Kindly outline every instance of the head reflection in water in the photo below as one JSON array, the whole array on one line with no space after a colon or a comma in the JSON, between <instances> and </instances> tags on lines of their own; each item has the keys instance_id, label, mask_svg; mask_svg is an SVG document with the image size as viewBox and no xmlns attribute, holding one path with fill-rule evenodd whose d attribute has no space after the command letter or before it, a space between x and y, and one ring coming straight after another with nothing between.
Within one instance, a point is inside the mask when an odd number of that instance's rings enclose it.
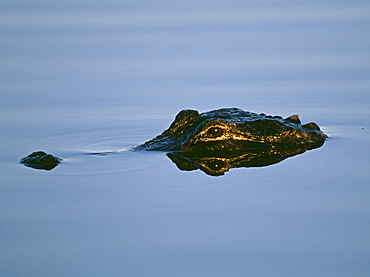
<instances>
[{"instance_id":1,"label":"head reflection in water","mask_svg":"<svg viewBox=\"0 0 370 277\"><path fill-rule=\"evenodd\" d=\"M231 168L252 167L262 167L278 163L289 157L304 153L308 148L300 146L302 147L293 147L285 149L250 150L230 152L207 153L201 152L171 152L166 154L176 165L180 170L187 171L191 171L199 169L209 175L214 176L221 176Z\"/></svg>"}]
</instances>

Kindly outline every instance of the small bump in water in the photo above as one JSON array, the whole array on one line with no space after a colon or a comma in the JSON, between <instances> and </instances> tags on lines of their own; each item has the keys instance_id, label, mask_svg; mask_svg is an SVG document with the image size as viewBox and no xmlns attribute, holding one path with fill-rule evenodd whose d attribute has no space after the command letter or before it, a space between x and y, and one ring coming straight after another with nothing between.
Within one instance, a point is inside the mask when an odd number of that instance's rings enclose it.
<instances>
[{"instance_id":1,"label":"small bump in water","mask_svg":"<svg viewBox=\"0 0 370 277\"><path fill-rule=\"evenodd\" d=\"M48 171L56 167L62 160L62 159L46 153L43 151L36 151L23 158L20 158L20 163L24 164L25 166L30 167L36 169L44 170L48 170Z\"/></svg>"}]
</instances>

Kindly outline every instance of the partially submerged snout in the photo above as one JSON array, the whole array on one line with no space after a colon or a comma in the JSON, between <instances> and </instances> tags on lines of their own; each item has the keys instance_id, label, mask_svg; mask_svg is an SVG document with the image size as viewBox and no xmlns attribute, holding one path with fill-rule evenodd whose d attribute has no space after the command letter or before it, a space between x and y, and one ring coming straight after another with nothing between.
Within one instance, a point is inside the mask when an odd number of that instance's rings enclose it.
<instances>
[{"instance_id":1,"label":"partially submerged snout","mask_svg":"<svg viewBox=\"0 0 370 277\"><path fill-rule=\"evenodd\" d=\"M60 163L62 159L46 153L42 151L35 151L27 156L20 159L20 163L22 163L26 166L31 167L37 169L50 170L54 168Z\"/></svg>"}]
</instances>

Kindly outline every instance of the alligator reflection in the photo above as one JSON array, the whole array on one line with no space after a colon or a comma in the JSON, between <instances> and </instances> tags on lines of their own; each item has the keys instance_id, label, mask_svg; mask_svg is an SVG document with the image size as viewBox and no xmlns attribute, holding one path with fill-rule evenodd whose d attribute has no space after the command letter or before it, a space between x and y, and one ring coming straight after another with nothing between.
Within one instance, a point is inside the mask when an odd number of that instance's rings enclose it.
<instances>
[{"instance_id":1,"label":"alligator reflection","mask_svg":"<svg viewBox=\"0 0 370 277\"><path fill-rule=\"evenodd\" d=\"M176 165L180 170L187 171L191 171L199 169L209 175L214 176L221 176L231 168L252 167L260 167L267 166L278 163L289 157L291 157L303 153L307 150L312 149L307 146L300 146L302 147L286 148L275 148L260 150L248 150L212 153L206 152L171 152L166 154ZM320 147L322 144L315 147L314 148Z\"/></svg>"}]
</instances>

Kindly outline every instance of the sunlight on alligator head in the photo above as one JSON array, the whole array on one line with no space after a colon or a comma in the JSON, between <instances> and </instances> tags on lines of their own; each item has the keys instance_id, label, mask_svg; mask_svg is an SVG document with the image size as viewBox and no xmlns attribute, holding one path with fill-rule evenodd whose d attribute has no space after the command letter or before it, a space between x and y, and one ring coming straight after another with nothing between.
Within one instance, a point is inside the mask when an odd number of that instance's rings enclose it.
<instances>
[{"instance_id":1,"label":"sunlight on alligator head","mask_svg":"<svg viewBox=\"0 0 370 277\"><path fill-rule=\"evenodd\" d=\"M322 145L327 136L322 132L317 124L313 123L302 125L297 114L284 119L279 116L271 116L263 114L258 114L245 111L235 108L225 108L199 114L197 110L183 110L179 112L174 121L167 130L158 136L134 148L136 150L146 150L196 152L251 150L307 145L307 149L315 148Z\"/></svg>"}]
</instances>

